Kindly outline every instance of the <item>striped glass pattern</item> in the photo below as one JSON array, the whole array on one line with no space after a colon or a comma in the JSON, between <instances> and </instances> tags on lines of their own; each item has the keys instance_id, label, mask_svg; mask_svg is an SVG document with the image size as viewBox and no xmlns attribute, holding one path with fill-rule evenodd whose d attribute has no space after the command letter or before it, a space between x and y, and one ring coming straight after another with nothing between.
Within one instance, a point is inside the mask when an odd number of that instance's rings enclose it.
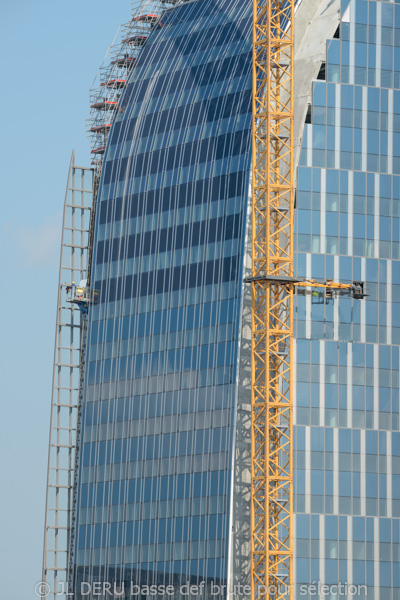
<instances>
[{"instance_id":1,"label":"striped glass pattern","mask_svg":"<svg viewBox=\"0 0 400 600\"><path fill-rule=\"evenodd\" d=\"M121 109L111 132L102 173L95 237L93 286L99 293L99 303L91 309L80 462L74 582L78 598L82 581L169 585L178 586L188 581L223 582L227 581L231 471L237 385L244 246L250 166L251 86L251 5L237 0L205 0L188 3L166 11L142 51L121 102Z\"/></svg>"}]
</instances>

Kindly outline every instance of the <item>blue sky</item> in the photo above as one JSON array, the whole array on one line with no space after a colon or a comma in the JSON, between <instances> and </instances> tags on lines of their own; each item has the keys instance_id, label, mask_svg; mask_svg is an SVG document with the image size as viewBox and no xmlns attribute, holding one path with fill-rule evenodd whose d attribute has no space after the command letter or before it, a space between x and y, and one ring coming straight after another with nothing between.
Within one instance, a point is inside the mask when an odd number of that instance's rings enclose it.
<instances>
[{"instance_id":1,"label":"blue sky","mask_svg":"<svg viewBox=\"0 0 400 600\"><path fill-rule=\"evenodd\" d=\"M77 164L90 165L89 142L85 135L85 121L89 114L89 89L120 24L129 21L131 0L70 0L2 1L0 7L0 34L2 141L0 148L1 206L0 218L1 304L1 409L0 420L1 460L0 561L3 573L2 594L10 600L30 600L35 598L34 587L41 577L45 491L52 368L62 207L71 152L75 147Z\"/></svg>"}]
</instances>

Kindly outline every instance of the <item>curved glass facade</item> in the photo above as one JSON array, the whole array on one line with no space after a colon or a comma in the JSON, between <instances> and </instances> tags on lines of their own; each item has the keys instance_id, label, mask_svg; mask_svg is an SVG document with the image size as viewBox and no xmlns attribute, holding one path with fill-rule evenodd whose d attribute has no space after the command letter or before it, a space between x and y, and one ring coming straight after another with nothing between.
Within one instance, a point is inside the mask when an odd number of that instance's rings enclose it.
<instances>
[{"instance_id":1,"label":"curved glass facade","mask_svg":"<svg viewBox=\"0 0 400 600\"><path fill-rule=\"evenodd\" d=\"M248 292L242 285L246 260L251 133L251 5L237 0L196 0L166 11L142 50L120 105L120 112L112 129L104 162L96 221L92 287L99 291L99 304L91 308L76 517L75 590L79 598L80 582L98 581L129 585L173 585L177 596L179 585L204 581L212 596L211 584L248 583L249 437L248 412ZM295 244L297 275L309 278L367 282L368 299L362 301L310 292L295 295L295 596L309 598L321 593L317 583L332 586L324 595L332 599L353 593L342 586L356 585L357 596L385 600L399 600L400 435L399 430L399 361L400 325L395 304L400 301L399 229L400 207L400 42L400 3L372 0L342 0L340 31L327 42L326 79L312 82L311 123L305 124L298 176Z\"/></svg>"},{"instance_id":2,"label":"curved glass facade","mask_svg":"<svg viewBox=\"0 0 400 600\"><path fill-rule=\"evenodd\" d=\"M235 0L223 1L207 0L189 3L167 11L144 47L121 103L122 109L110 137L104 164L97 216L93 285L99 292L99 304L91 309L77 521L76 581L92 580L176 585L191 581L225 582L227 578L231 473L241 311L244 245L250 165L251 89L251 6Z\"/></svg>"}]
</instances>

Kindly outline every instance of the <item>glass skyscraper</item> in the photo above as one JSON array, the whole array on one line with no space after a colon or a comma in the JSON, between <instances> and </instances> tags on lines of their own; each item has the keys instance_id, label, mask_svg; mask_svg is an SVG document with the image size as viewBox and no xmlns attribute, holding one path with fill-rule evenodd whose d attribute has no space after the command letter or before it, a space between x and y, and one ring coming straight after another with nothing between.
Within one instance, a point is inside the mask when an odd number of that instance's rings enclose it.
<instances>
[{"instance_id":1,"label":"glass skyscraper","mask_svg":"<svg viewBox=\"0 0 400 600\"><path fill-rule=\"evenodd\" d=\"M204 582L204 593L217 597L217 586L249 584L250 522L250 288L244 281L249 267L249 221L251 170L252 3L235 0L192 0L165 11L143 47L126 88L107 144L98 197L91 287L97 290L99 302L90 308L80 448L73 578L78 599L81 582L101 581L128 585L173 585L178 598L180 585ZM368 298L361 300L306 291L295 296L295 533L295 597L313 598L322 584L331 586L325 595L333 600L357 588L358 597L379 600L400 600L399 567L400 465L399 401L400 287L399 236L400 198L400 3L374 0L299 0L296 15L296 137L298 162L296 204L296 274L301 277L366 282Z\"/></svg>"}]
</instances>

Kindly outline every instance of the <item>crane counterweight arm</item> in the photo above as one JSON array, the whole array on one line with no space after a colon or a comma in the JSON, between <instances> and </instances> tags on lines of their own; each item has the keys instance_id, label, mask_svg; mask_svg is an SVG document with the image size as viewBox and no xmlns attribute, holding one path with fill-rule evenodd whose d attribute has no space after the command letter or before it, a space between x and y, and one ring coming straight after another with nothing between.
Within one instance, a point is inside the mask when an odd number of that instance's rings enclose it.
<instances>
[{"instance_id":1,"label":"crane counterweight arm","mask_svg":"<svg viewBox=\"0 0 400 600\"><path fill-rule=\"evenodd\" d=\"M336 282L332 280L327 280L323 282L320 282L313 279L307 280L299 280L294 283L295 287L310 288L322 288L331 294L335 291L338 291L344 293L349 296L356 299L361 299L367 296L365 289L365 282L355 281L351 283L346 283Z\"/></svg>"},{"instance_id":2,"label":"crane counterweight arm","mask_svg":"<svg viewBox=\"0 0 400 600\"><path fill-rule=\"evenodd\" d=\"M287 284L285 285L293 284L294 290L297 288L322 288L330 292L337 291L344 293L349 296L358 299L362 299L368 295L365 291L365 282L355 281L348 283L337 282L328 279L323 281L318 281L314 279L309 279L284 276L272 276L259 274L253 277L248 277L244 279L244 283L263 282L279 283L282 285Z\"/></svg>"}]
</instances>

